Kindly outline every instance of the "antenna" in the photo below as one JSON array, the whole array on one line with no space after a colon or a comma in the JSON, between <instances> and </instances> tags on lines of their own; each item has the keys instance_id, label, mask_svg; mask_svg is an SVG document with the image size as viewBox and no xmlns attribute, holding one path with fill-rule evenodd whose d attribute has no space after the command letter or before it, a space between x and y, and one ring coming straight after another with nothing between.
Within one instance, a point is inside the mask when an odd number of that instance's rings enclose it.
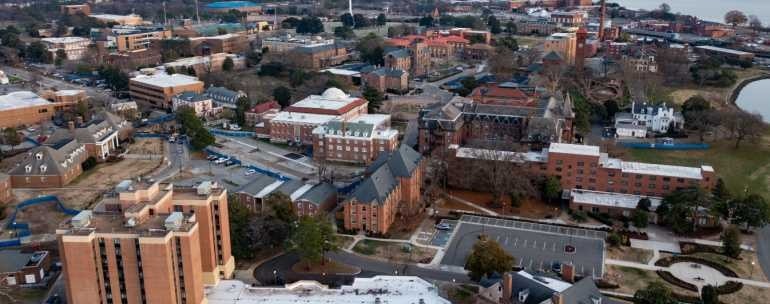
<instances>
[{"instance_id":1,"label":"antenna","mask_svg":"<svg viewBox=\"0 0 770 304\"><path fill-rule=\"evenodd\" d=\"M195 0L195 7L197 23L200 24L200 20L199 9L198 0Z\"/></svg>"}]
</instances>

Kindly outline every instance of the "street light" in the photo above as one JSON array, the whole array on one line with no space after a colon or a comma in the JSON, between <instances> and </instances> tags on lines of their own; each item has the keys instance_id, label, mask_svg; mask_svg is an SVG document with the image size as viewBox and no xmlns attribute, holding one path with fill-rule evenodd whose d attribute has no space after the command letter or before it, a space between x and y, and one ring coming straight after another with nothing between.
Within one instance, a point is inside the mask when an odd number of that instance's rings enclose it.
<instances>
[{"instance_id":1,"label":"street light","mask_svg":"<svg viewBox=\"0 0 770 304\"><path fill-rule=\"evenodd\" d=\"M274 269L273 272L274 278L274 282L277 286L278 281L277 283L277 270Z\"/></svg>"}]
</instances>

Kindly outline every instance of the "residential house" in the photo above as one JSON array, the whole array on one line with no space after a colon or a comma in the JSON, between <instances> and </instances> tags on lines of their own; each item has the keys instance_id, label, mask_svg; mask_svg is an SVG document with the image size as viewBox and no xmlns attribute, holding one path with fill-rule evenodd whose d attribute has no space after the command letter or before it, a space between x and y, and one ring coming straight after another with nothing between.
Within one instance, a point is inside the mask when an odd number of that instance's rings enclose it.
<instances>
[{"instance_id":1,"label":"residential house","mask_svg":"<svg viewBox=\"0 0 770 304\"><path fill-rule=\"evenodd\" d=\"M49 145L40 146L33 148L26 152L14 157L15 167L10 170L8 174L11 176L11 183L13 188L59 188L68 184L82 173L82 169L81 164L89 157L85 145L74 139L70 139L65 141Z\"/></svg>"},{"instance_id":2,"label":"residential house","mask_svg":"<svg viewBox=\"0 0 770 304\"><path fill-rule=\"evenodd\" d=\"M684 128L684 118L681 112L675 112L674 108L664 103L659 105L649 105L645 102L641 103L634 101L631 107L633 118L641 124L644 124L650 132L663 133L668 132L670 128L674 128L674 130L678 130Z\"/></svg>"}]
</instances>

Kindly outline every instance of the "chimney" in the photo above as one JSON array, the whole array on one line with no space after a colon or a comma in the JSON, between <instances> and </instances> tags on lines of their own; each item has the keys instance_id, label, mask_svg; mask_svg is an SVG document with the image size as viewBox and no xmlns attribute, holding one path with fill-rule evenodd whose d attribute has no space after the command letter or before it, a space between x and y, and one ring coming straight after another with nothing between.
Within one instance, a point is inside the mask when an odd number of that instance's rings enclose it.
<instances>
[{"instance_id":1,"label":"chimney","mask_svg":"<svg viewBox=\"0 0 770 304\"><path fill-rule=\"evenodd\" d=\"M77 116L76 119L76 125L79 127L83 125L83 117L81 116Z\"/></svg>"},{"instance_id":2,"label":"chimney","mask_svg":"<svg viewBox=\"0 0 770 304\"><path fill-rule=\"evenodd\" d=\"M558 292L556 292L552 295L551 299L552 303L555 304L564 304L564 298L562 294Z\"/></svg>"},{"instance_id":3,"label":"chimney","mask_svg":"<svg viewBox=\"0 0 770 304\"><path fill-rule=\"evenodd\" d=\"M574 283L575 279L575 271L574 267L576 267L571 263L563 263L561 268L562 274L562 279L567 282L572 283Z\"/></svg>"},{"instance_id":4,"label":"chimney","mask_svg":"<svg viewBox=\"0 0 770 304\"><path fill-rule=\"evenodd\" d=\"M75 130L75 122L73 121L68 121L67 126L68 124L68 128L70 132L74 132Z\"/></svg>"},{"instance_id":5,"label":"chimney","mask_svg":"<svg viewBox=\"0 0 770 304\"><path fill-rule=\"evenodd\" d=\"M502 295L503 299L500 303L510 303L512 294L512 276L510 272L508 272L503 275L503 291Z\"/></svg>"}]
</instances>

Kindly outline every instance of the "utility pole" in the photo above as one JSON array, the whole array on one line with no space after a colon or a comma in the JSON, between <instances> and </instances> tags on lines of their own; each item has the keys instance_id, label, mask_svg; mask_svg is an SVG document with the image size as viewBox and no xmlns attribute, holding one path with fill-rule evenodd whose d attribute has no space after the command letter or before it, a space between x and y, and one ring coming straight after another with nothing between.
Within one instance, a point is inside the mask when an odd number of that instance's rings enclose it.
<instances>
[{"instance_id":1,"label":"utility pole","mask_svg":"<svg viewBox=\"0 0 770 304\"><path fill-rule=\"evenodd\" d=\"M166 6L166 1L163 1L163 11L164 25L168 25L167 21Z\"/></svg>"},{"instance_id":2,"label":"utility pole","mask_svg":"<svg viewBox=\"0 0 770 304\"><path fill-rule=\"evenodd\" d=\"M200 20L199 9L198 0L195 0L195 7L197 23L199 24L201 23Z\"/></svg>"},{"instance_id":3,"label":"utility pole","mask_svg":"<svg viewBox=\"0 0 770 304\"><path fill-rule=\"evenodd\" d=\"M353 23L353 28L355 28L355 20L353 16L352 0L349 0L349 12L351 19Z\"/></svg>"}]
</instances>

